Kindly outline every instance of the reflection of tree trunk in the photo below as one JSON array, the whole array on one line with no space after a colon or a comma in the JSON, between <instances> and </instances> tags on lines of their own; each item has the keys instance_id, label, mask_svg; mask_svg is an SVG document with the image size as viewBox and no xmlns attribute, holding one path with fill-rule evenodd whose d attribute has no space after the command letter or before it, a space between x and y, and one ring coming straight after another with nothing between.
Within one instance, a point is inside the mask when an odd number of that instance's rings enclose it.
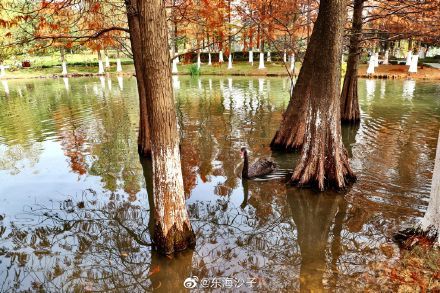
<instances>
[{"instance_id":1,"label":"reflection of tree trunk","mask_svg":"<svg viewBox=\"0 0 440 293\"><path fill-rule=\"evenodd\" d=\"M343 27L346 11L346 1L320 1L319 12L304 59L302 67L292 96L280 126L271 144L272 148L287 150L297 149L302 146L301 159L294 172L290 182L301 186L308 185L316 186L321 190L328 186L340 189L344 187L356 177L349 166L347 154L341 139L340 112L340 75Z\"/></svg>"},{"instance_id":2,"label":"reflection of tree trunk","mask_svg":"<svg viewBox=\"0 0 440 293\"><path fill-rule=\"evenodd\" d=\"M323 278L326 268L326 249L330 232L330 228L337 212L339 203L344 200L342 196L336 194L332 195L316 194L308 190L288 189L287 194L287 199L291 210L292 216L297 228L298 238L298 243L301 253L300 288L301 292L317 292L324 291L323 282Z\"/></svg>"},{"instance_id":3,"label":"reflection of tree trunk","mask_svg":"<svg viewBox=\"0 0 440 293\"><path fill-rule=\"evenodd\" d=\"M346 146L349 158L350 157L352 157L352 149L353 145L356 141L356 138L357 132L359 128L359 124L354 124L356 125L344 125L341 130L342 139L345 146Z\"/></svg>"},{"instance_id":4,"label":"reflection of tree trunk","mask_svg":"<svg viewBox=\"0 0 440 293\"><path fill-rule=\"evenodd\" d=\"M161 256L154 252L152 252L152 259L149 273L151 282L153 287L151 291L168 293L171 292L175 293L180 292L187 292L189 291L183 287L184 280L190 276L192 271L192 265L193 251L189 250L175 255L173 259Z\"/></svg>"},{"instance_id":5,"label":"reflection of tree trunk","mask_svg":"<svg viewBox=\"0 0 440 293\"><path fill-rule=\"evenodd\" d=\"M339 258L342 254L342 241L341 243L342 235L343 225L347 212L347 201L342 198L338 204L338 211L335 218L333 229L333 240L331 246L331 254L332 258L331 261L331 266L332 276L330 280L330 287L335 289L338 279L338 275L337 262Z\"/></svg>"},{"instance_id":6,"label":"reflection of tree trunk","mask_svg":"<svg viewBox=\"0 0 440 293\"><path fill-rule=\"evenodd\" d=\"M184 292L183 283L185 279L191 275L193 251L192 250L175 255L173 259L161 256L154 251L152 251L152 259L149 274L152 284L152 291L165 292ZM143 173L145 180L148 197L150 211L149 226L150 234L152 239L154 233L154 224L155 222L153 210L155 209L154 205L153 186L153 168L151 159L140 156L140 161L143 168Z\"/></svg>"},{"instance_id":7,"label":"reflection of tree trunk","mask_svg":"<svg viewBox=\"0 0 440 293\"><path fill-rule=\"evenodd\" d=\"M150 232L151 238L153 237L154 233L154 215L153 210L154 210L153 177L153 167L151 159L140 156L140 161L143 169L143 173L145 180L146 188L148 197L149 207L149 221L148 225Z\"/></svg>"},{"instance_id":8,"label":"reflection of tree trunk","mask_svg":"<svg viewBox=\"0 0 440 293\"><path fill-rule=\"evenodd\" d=\"M145 70L145 82L148 117L150 128L153 169L154 202L155 206L154 213L155 220L154 235L153 239L159 252L168 254L195 246L195 236L192 230L185 204L185 199L179 148L179 136L177 130L177 122L171 82L170 54L168 49L168 41L165 5L161 0L153 0L140 2L140 23L143 53L143 63Z\"/></svg>"},{"instance_id":9,"label":"reflection of tree trunk","mask_svg":"<svg viewBox=\"0 0 440 293\"><path fill-rule=\"evenodd\" d=\"M138 0L126 0L128 21L130 33L130 38L136 75L139 96L140 118L139 124L138 147L139 154L147 157L151 156L151 151L149 127L147 113L146 94L145 84L144 82L145 74L142 57L141 35L138 12Z\"/></svg>"},{"instance_id":10,"label":"reflection of tree trunk","mask_svg":"<svg viewBox=\"0 0 440 293\"><path fill-rule=\"evenodd\" d=\"M360 122L360 111L358 97L358 86L357 82L358 78L358 67L361 48L360 47L362 32L362 15L364 0L355 0L354 2L352 28L350 40L349 53L347 64L347 68L342 89L340 106L341 110L341 120L344 122Z\"/></svg>"}]
</instances>

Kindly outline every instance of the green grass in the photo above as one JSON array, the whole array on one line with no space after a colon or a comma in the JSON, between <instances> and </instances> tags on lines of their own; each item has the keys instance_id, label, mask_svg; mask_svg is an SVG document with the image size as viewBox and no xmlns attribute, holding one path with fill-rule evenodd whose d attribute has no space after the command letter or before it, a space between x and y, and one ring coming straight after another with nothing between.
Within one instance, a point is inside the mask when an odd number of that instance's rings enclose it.
<instances>
[{"instance_id":1,"label":"green grass","mask_svg":"<svg viewBox=\"0 0 440 293\"><path fill-rule=\"evenodd\" d=\"M60 65L49 67L46 68L40 67L23 68L10 71L8 70L6 74L6 78L16 78L20 79L27 78L50 77L56 75L61 75L62 69ZM68 74L98 74L98 66L71 65L70 67L68 64ZM134 73L134 65L123 65L123 73ZM116 72L116 65L113 63L110 68L105 68L106 72L112 73Z\"/></svg>"},{"instance_id":2,"label":"green grass","mask_svg":"<svg viewBox=\"0 0 440 293\"><path fill-rule=\"evenodd\" d=\"M7 71L6 78L22 78L49 77L61 74L60 52L57 52L49 56L21 56L10 60L6 60L5 64L12 66ZM227 61L221 64L215 63L209 67L206 63L202 63L200 70L200 75L233 75L256 76L289 76L286 67L282 62L265 62L266 69L258 69L258 62L254 62L253 66L247 62L235 62L232 69L227 69ZM98 61L97 54L87 53L81 54L66 54L66 60L69 74L96 74L98 70ZM179 63L178 68L179 74L189 74L194 73L194 63L186 64ZM132 73L134 70L133 61L128 58L122 58L123 71ZM31 60L31 68L19 68L12 65L23 60ZM106 72L116 72L116 59L110 58L111 68L106 68ZM297 62L295 68L295 74L298 75L301 66L301 62ZM115 57L117 54L109 52L110 57ZM345 71L345 63L342 64L343 75ZM290 67L290 63L286 63L287 67Z\"/></svg>"},{"instance_id":3,"label":"green grass","mask_svg":"<svg viewBox=\"0 0 440 293\"><path fill-rule=\"evenodd\" d=\"M276 76L281 75L288 75L287 71L283 63L265 63L266 69L258 69L258 62L254 62L253 66L247 62L239 62L233 63L233 68L228 70L227 65L227 61L221 64L217 63L213 63L213 65L209 66L206 63L202 63L200 70L200 75L238 75L261 76L272 75ZM191 68L194 64L183 64L179 63L178 68L179 74L188 74L191 72ZM296 73L298 73L301 64L298 61L296 64ZM290 63L286 65L289 67Z\"/></svg>"}]
</instances>

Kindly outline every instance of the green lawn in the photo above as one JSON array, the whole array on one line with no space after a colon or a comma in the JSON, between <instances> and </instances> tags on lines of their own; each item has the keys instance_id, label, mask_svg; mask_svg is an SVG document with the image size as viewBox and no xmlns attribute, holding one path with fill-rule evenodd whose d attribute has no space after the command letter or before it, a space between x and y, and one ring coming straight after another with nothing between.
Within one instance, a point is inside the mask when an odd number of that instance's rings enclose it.
<instances>
[{"instance_id":1,"label":"green lawn","mask_svg":"<svg viewBox=\"0 0 440 293\"><path fill-rule=\"evenodd\" d=\"M261 76L272 75L276 76L280 75L287 76L288 72L284 64L280 63L271 63L265 62L265 69L258 69L258 62L254 62L253 66L247 62L237 62L233 63L232 69L227 69L227 61L221 64L217 63L212 63L214 64L209 66L205 63L201 63L200 75L238 75ZM178 68L179 74L190 74L190 68L194 64L178 64ZM295 72L298 73L301 63L297 62ZM287 68L290 68L290 63L287 63Z\"/></svg>"},{"instance_id":2,"label":"green lawn","mask_svg":"<svg viewBox=\"0 0 440 293\"><path fill-rule=\"evenodd\" d=\"M14 59L6 60L5 64L10 65L5 78L27 78L50 77L61 74L61 70L60 54L56 53L49 56L21 56ZM200 71L200 75L233 75L256 76L288 76L288 72L286 67L282 62L265 62L266 69L258 69L258 62L254 62L253 66L247 62L235 62L232 69L227 69L227 61L221 64L213 63L210 67L206 63L202 63ZM97 54L66 54L66 60L68 68L68 73L73 75L78 74L97 74L98 70L98 61ZM121 58L124 73L134 73L134 67L130 58ZM195 64L185 64L179 63L178 68L179 74L189 75L191 66L195 66ZM116 72L116 59L112 58L117 55L110 53L110 68L104 69L110 73ZM25 68L15 67L14 64L19 63L24 60L31 60L31 68ZM300 69L301 63L297 62L295 68L295 74L298 75ZM345 71L345 62L343 65L343 71ZM287 67L291 67L288 62Z\"/></svg>"}]
</instances>

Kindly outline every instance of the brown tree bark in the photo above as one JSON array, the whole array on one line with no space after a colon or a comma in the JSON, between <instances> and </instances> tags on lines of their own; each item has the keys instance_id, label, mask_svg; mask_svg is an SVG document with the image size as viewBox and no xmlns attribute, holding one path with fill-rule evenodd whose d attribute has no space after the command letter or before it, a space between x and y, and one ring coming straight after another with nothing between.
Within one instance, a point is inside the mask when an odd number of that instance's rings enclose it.
<instances>
[{"instance_id":1,"label":"brown tree bark","mask_svg":"<svg viewBox=\"0 0 440 293\"><path fill-rule=\"evenodd\" d=\"M354 0L352 27L350 40L348 61L347 62L347 68L344 80L341 96L341 122L356 123L360 121L360 108L358 98L358 67L361 50L362 26L362 13L365 0Z\"/></svg>"},{"instance_id":2,"label":"brown tree bark","mask_svg":"<svg viewBox=\"0 0 440 293\"><path fill-rule=\"evenodd\" d=\"M139 0L126 0L127 15L130 34L130 39L136 75L139 98L140 117L138 139L138 149L139 155L146 157L151 157L151 149L150 134L147 113L146 93L144 80L145 74L142 61L142 51L141 36L139 18Z\"/></svg>"},{"instance_id":3,"label":"brown tree bark","mask_svg":"<svg viewBox=\"0 0 440 293\"><path fill-rule=\"evenodd\" d=\"M321 0L317 19L315 24L294 91L280 126L271 144L272 148L279 148L287 150L296 149L302 146L301 158L293 173L290 182L300 186L309 186L316 187L322 190L330 186L337 189L342 189L351 181L356 178L349 165L347 153L342 142L340 120L340 80L343 27L346 13L347 0Z\"/></svg>"},{"instance_id":4,"label":"brown tree bark","mask_svg":"<svg viewBox=\"0 0 440 293\"><path fill-rule=\"evenodd\" d=\"M139 16L142 45L143 66L145 73L144 79L146 92L147 111L150 128L153 172L154 202L154 233L153 238L156 249L163 254L169 254L195 246L195 238L186 208L179 147L179 135L177 129L177 119L171 83L170 54L168 48L168 37L165 7L162 0L151 0L149 1L139 1Z\"/></svg>"}]
</instances>

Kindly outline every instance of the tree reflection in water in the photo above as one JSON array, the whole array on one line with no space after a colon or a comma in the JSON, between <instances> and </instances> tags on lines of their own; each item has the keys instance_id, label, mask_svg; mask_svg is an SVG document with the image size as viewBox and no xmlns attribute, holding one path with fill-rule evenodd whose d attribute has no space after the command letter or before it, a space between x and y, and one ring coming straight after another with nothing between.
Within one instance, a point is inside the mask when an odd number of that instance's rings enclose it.
<instances>
[{"instance_id":1,"label":"tree reflection in water","mask_svg":"<svg viewBox=\"0 0 440 293\"><path fill-rule=\"evenodd\" d=\"M411 100L401 96L401 82L387 82L384 91L365 90L365 83L360 83L361 103L363 119L360 127L342 127L343 139L359 177L358 182L345 194L316 194L309 191L286 187L281 180L257 181L241 181L238 175L241 165L239 150L244 145L251 149L253 158L268 156L271 152L267 145L279 123L288 98L288 89L282 92L282 80L253 80L236 78L229 80L202 77L201 81L179 77L181 86L176 92L177 111L182 139L182 164L188 208L197 238L197 249L178 255L173 259L161 257L152 251L149 210L152 205L151 163L143 159L139 165L136 149L137 99L133 94L136 89L134 82L124 82L124 93L116 87L102 91L98 80L91 84L80 79L69 80L70 91L67 96L62 80L56 86L45 81L11 84L8 99L0 99L0 177L6 183L0 198L9 207L20 207L14 211L0 210L0 292L43 288L47 291L156 291L161 292L184 291L183 282L188 276L213 277L257 278L259 291L301 291L342 290L362 288L363 274L372 260L394 260L381 252L390 231L418 215L428 191L439 121L439 103L424 93L432 93L432 86L427 86L423 92L418 92L418 82ZM30 185L41 179L43 190L35 190L37 205L17 197L17 178ZM283 169L292 169L298 155L273 153L273 157ZM58 188L45 184L55 177L63 179ZM61 166L55 172L43 173L54 165L53 158ZM46 157L48 146L58 151L56 157ZM75 185L76 189L65 191L63 184Z\"/></svg>"}]
</instances>

